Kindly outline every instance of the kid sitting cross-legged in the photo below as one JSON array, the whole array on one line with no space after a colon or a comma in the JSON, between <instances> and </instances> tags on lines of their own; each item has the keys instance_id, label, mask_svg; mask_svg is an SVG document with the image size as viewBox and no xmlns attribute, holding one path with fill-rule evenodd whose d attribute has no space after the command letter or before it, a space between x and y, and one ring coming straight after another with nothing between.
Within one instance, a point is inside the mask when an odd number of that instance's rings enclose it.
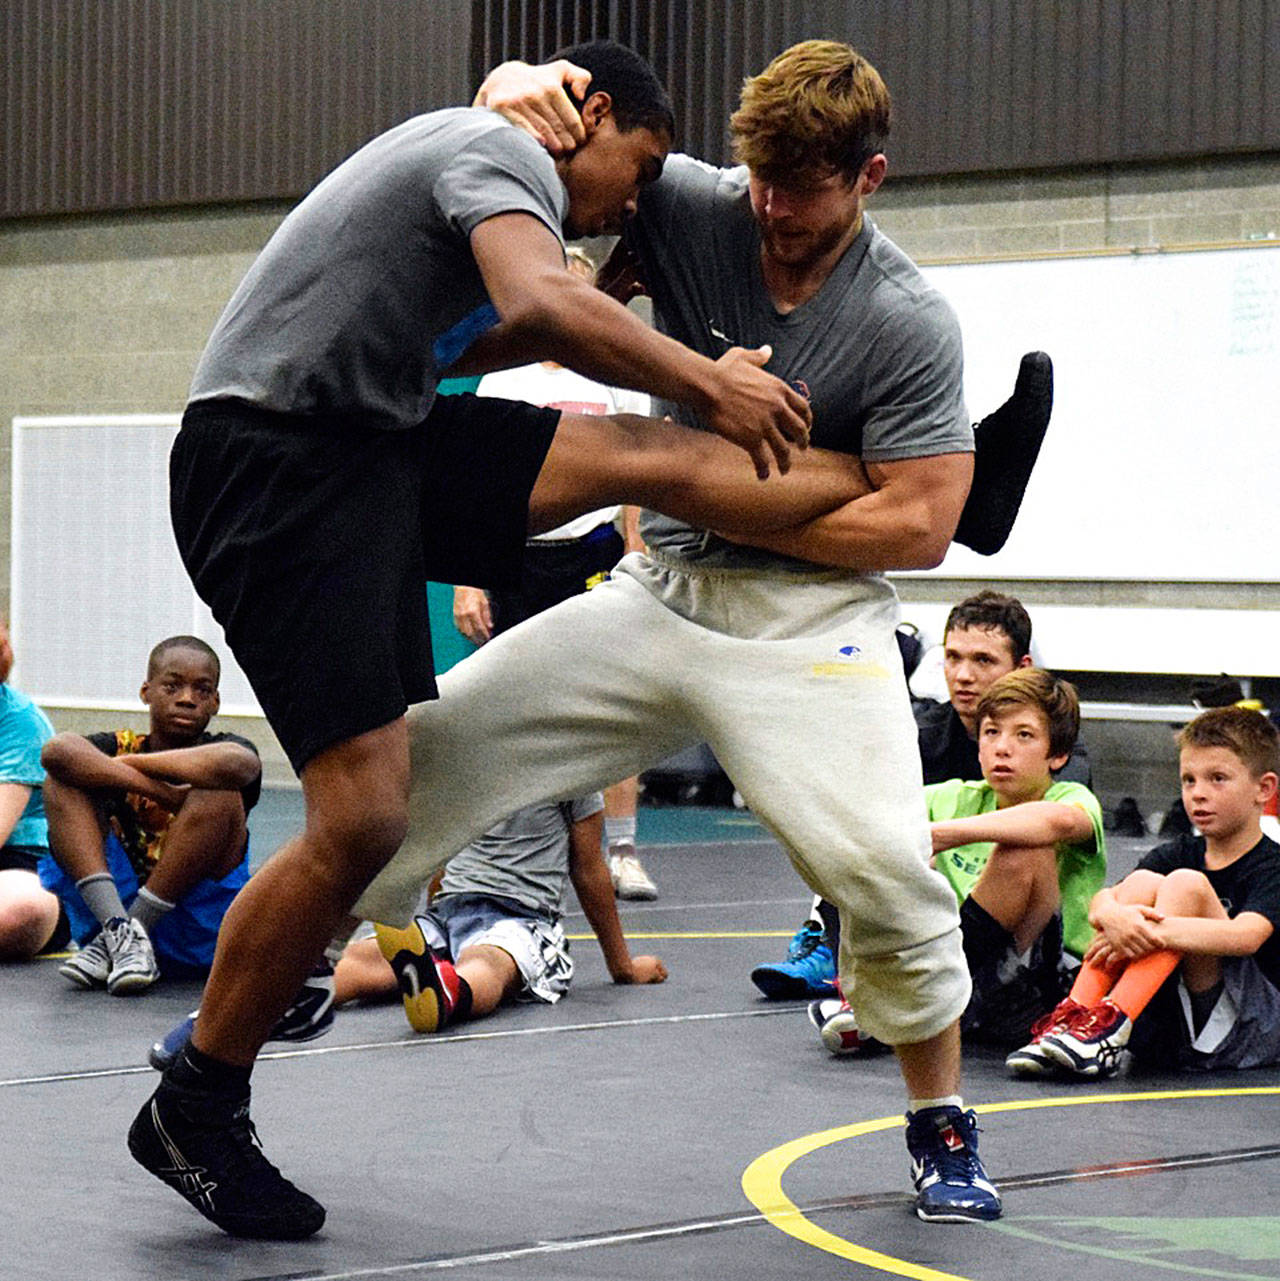
<instances>
[{"instance_id":1,"label":"kid sitting cross-legged","mask_svg":"<svg viewBox=\"0 0 1280 1281\"><path fill-rule=\"evenodd\" d=\"M1055 782L1054 774L1069 758L1079 727L1078 699L1071 684L1039 669L1023 666L997 679L978 702L975 713L981 781L950 780L924 788L933 837L934 862L960 899L961 929L974 990L960 1024L967 1036L1010 1045L1025 1040L1035 1019L1058 1002L1068 982L1062 952L1080 957L1091 939L1086 907L1106 875L1101 808L1093 792L1078 782ZM810 1007L829 1050L848 1053L868 1048L865 1037L849 1034L856 1015L846 1008L826 1018Z\"/></svg>"},{"instance_id":2,"label":"kid sitting cross-legged","mask_svg":"<svg viewBox=\"0 0 1280 1281\"><path fill-rule=\"evenodd\" d=\"M1261 713L1240 706L1206 710L1179 734L1182 803L1200 835L1184 835L1151 851L1128 878L1094 896L1089 919L1097 931L1069 997L1052 1012L1031 1042L1006 1060L1021 1075L1057 1071L1086 1078L1110 1077L1123 1068L1127 1053L1191 1069L1244 1068L1280 1063L1280 846L1262 834L1259 820L1276 790L1280 761L1280 735Z\"/></svg>"}]
</instances>

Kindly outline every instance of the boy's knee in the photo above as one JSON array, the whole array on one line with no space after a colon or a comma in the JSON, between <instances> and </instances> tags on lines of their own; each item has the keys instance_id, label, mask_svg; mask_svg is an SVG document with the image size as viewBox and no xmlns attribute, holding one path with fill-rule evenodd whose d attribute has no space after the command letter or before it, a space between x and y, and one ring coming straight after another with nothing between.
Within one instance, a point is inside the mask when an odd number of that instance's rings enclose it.
<instances>
[{"instance_id":1,"label":"boy's knee","mask_svg":"<svg viewBox=\"0 0 1280 1281\"><path fill-rule=\"evenodd\" d=\"M1193 868L1178 868L1171 871L1163 877L1156 899L1158 903L1176 903L1194 906L1207 900L1217 901L1217 895L1211 883L1205 874Z\"/></svg>"}]
</instances>

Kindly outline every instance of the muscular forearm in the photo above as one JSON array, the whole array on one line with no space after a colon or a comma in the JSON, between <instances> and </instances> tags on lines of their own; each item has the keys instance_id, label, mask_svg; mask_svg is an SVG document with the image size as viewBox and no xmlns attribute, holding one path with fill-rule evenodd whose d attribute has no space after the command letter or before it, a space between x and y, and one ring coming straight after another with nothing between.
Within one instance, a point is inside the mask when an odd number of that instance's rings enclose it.
<instances>
[{"instance_id":1,"label":"muscular forearm","mask_svg":"<svg viewBox=\"0 0 1280 1281\"><path fill-rule=\"evenodd\" d=\"M967 493L972 471L972 454L945 455L891 467L871 468L873 473L889 473L887 483L882 474L872 474L870 491L821 516L788 529L757 535L742 536L728 530L736 540L818 564L861 571L900 570L930 568L940 563L949 547Z\"/></svg>"}]
</instances>

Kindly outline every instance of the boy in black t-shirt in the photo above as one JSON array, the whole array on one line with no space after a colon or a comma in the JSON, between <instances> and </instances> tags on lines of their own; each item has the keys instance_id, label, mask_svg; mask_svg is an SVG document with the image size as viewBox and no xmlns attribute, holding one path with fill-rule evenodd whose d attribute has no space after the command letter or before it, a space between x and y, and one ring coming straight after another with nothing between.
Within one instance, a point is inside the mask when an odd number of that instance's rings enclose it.
<instances>
[{"instance_id":1,"label":"boy in black t-shirt","mask_svg":"<svg viewBox=\"0 0 1280 1281\"><path fill-rule=\"evenodd\" d=\"M247 814L259 797L261 768L254 744L236 735L205 732L219 705L220 663L212 648L193 636L164 639L152 650L140 696L149 709L149 731L143 736L126 729L90 735L58 734L45 745L42 756L51 856L41 862L41 882L61 898L80 948L58 968L74 985L125 995L146 990L160 975L157 953L167 969L208 971L223 915L248 876Z\"/></svg>"},{"instance_id":2,"label":"boy in black t-shirt","mask_svg":"<svg viewBox=\"0 0 1280 1281\"><path fill-rule=\"evenodd\" d=\"M1069 997L1048 1016L1029 1044L1008 1057L1009 1069L1025 1076L1057 1071L1088 1078L1112 1076L1123 1067L1128 1050L1193 1069L1246 1068L1280 1062L1280 847L1261 833L1260 818L1276 791L1280 762L1280 734L1262 714L1249 708L1225 707L1204 712L1179 734L1182 804L1200 836L1183 836L1150 852L1119 885L1101 890L1091 902L1090 921L1097 932Z\"/></svg>"}]
</instances>

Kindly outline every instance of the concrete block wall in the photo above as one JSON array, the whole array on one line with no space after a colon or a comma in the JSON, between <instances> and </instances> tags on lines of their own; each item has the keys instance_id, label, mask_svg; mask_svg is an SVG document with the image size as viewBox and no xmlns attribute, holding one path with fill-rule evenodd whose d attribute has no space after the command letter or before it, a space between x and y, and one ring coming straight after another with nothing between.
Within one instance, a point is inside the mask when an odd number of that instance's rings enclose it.
<instances>
[{"instance_id":1,"label":"concrete block wall","mask_svg":"<svg viewBox=\"0 0 1280 1281\"><path fill-rule=\"evenodd\" d=\"M8 611L11 423L15 415L93 412L175 412L182 406L193 367L217 314L288 206L262 204L238 208L144 211L123 215L0 223L0 610ZM1055 173L889 181L874 200L871 211L881 227L911 255L923 261L1138 247L1223 243L1280 236L1280 159L1274 155ZM1272 583L1229 585L1070 584L1019 583L1016 589L1030 604L1067 598L1142 605L1171 590L1206 606L1280 607L1280 585ZM1158 796L1153 780L1168 773L1168 754L1145 729L1133 743L1116 745L1129 773L1108 776L1107 752L1098 752L1103 795L1135 794L1136 779ZM264 723L237 726L263 746L269 782L286 781L292 774ZM58 727L85 731L122 718L114 714L49 708ZM968 584L932 584L930 590L961 595ZM1133 775L1134 765L1150 758L1149 774Z\"/></svg>"}]
</instances>

